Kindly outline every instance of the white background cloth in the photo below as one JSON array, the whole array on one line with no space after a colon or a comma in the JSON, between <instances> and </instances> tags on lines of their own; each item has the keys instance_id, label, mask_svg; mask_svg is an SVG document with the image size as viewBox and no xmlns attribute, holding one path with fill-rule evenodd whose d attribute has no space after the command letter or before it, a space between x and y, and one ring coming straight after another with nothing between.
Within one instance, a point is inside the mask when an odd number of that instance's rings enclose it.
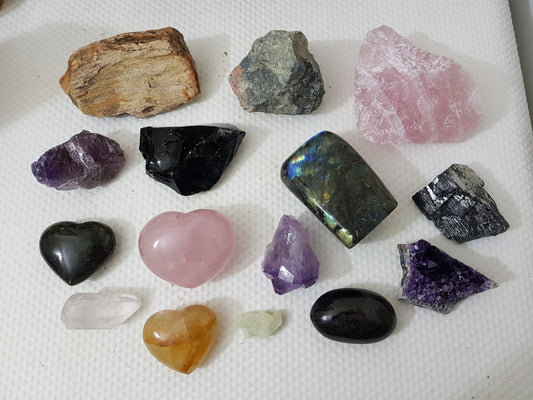
<instances>
[{"instance_id":1,"label":"white background cloth","mask_svg":"<svg viewBox=\"0 0 533 400\"><path fill-rule=\"evenodd\" d=\"M531 195L533 182L532 135L509 10L507 1L307 1L303 0L231 1L50 1L6 0L0 15L0 160L1 170L0 385L2 398L299 399L531 399L533 308L532 296L533 220ZM389 146L370 143L356 133L353 112L353 80L359 45L367 32L385 23L420 47L454 59L473 74L486 112L480 131L467 141L456 144ZM202 93L193 103L142 121L129 116L99 119L85 115L73 106L58 84L70 54L81 46L124 32L173 26L182 32L197 64ZM400 203L396 210L357 246L348 251L282 184L278 172L283 161L304 141L321 130L335 131L351 143L374 169ZM326 92L321 107L311 115L289 116L245 113L239 106L226 77L248 52L253 41L273 29L302 30L322 71ZM138 234L146 222L158 213L169 210L186 211L209 207L227 214L234 226L238 242L235 260L217 278L194 290L175 287L153 275L143 264L137 250ZM218 122L234 124L247 133L239 152L219 183L209 192L184 198L146 176L138 148L139 129L144 126L176 126ZM410 196L454 162L470 165L485 181L486 186L512 227L504 234L459 245L446 239L416 208ZM447 316L397 301L401 272L396 245L424 238L500 283L500 287L467 299ZM45 151L84 129L117 139L128 157L120 176L103 188L61 192L36 183L29 166ZM327 340L314 329L308 316L311 305L325 291L341 287L360 287L378 291L391 301L398 314L398 328L386 341L368 345L350 345ZM206 363L189 376L176 373L155 360L144 346L141 335L144 322L155 311L185 307L195 303L207 304L218 314L220 330L217 342ZM115 254L105 268L77 287L66 286L45 264L38 251L39 236L48 225L63 220L104 222L114 229L119 243ZM283 214L296 215L310 232L312 243L321 264L321 274L316 286L278 297L260 269L264 249ZM144 305L128 322L114 329L99 331L68 331L60 322L60 310L72 293L125 289L142 297ZM241 311L283 309L286 324L276 335L265 340L246 340L235 325Z\"/></svg>"}]
</instances>

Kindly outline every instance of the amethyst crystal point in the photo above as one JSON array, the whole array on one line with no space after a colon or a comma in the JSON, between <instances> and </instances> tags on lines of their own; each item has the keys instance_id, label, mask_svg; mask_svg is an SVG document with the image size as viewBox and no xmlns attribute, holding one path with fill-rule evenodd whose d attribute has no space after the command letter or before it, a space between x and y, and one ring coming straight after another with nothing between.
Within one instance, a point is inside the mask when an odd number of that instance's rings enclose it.
<instances>
[{"instance_id":1,"label":"amethyst crystal point","mask_svg":"<svg viewBox=\"0 0 533 400\"><path fill-rule=\"evenodd\" d=\"M483 237L494 236L505 231L509 228L509 224L500 213L494 200L484 188L484 183L474 171L466 165L458 164L453 164L439 175L425 187L412 196L415 203L425 216L432 221L445 236L460 243Z\"/></svg>"},{"instance_id":2,"label":"amethyst crystal point","mask_svg":"<svg viewBox=\"0 0 533 400\"><path fill-rule=\"evenodd\" d=\"M315 283L318 277L319 262L311 247L309 234L295 217L284 215L281 219L272 241L266 248L265 255L262 265L263 272L272 282L274 290L277 294L284 294L301 287L310 287Z\"/></svg>"},{"instance_id":3,"label":"amethyst crystal point","mask_svg":"<svg viewBox=\"0 0 533 400\"><path fill-rule=\"evenodd\" d=\"M173 127L163 127L159 128L145 127L140 130L140 143L139 148L146 162L145 168L148 175L158 181L168 186L180 194L186 196L209 190L216 184L234 157L246 133L229 124L219 124L217 125Z\"/></svg>"},{"instance_id":4,"label":"amethyst crystal point","mask_svg":"<svg viewBox=\"0 0 533 400\"><path fill-rule=\"evenodd\" d=\"M125 162L124 152L116 141L102 135L84 130L82 132L72 137L66 142L50 149L31 165L32 173L41 184L61 190L70 190L80 188L90 189L103 184L115 177Z\"/></svg>"},{"instance_id":5,"label":"amethyst crystal point","mask_svg":"<svg viewBox=\"0 0 533 400\"><path fill-rule=\"evenodd\" d=\"M453 258L441 250L424 240L419 240L418 242L398 245L400 260L403 271L399 299L407 302L445 314L449 313L457 303L475 294L497 287L497 283L472 268Z\"/></svg>"}]
</instances>

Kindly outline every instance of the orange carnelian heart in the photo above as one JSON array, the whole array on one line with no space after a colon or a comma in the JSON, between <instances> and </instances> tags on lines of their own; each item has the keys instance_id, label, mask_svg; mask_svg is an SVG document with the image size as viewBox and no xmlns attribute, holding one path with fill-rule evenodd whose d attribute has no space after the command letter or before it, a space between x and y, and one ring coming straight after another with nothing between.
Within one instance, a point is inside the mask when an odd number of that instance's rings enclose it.
<instances>
[{"instance_id":1,"label":"orange carnelian heart","mask_svg":"<svg viewBox=\"0 0 533 400\"><path fill-rule=\"evenodd\" d=\"M152 315L146 322L143 329L143 339L148 349L154 357L167 366L177 371L188 374L195 370L204 360L211 349L217 335L217 319L215 313L207 307L202 305L193 305L181 310L163 310Z\"/></svg>"}]
</instances>

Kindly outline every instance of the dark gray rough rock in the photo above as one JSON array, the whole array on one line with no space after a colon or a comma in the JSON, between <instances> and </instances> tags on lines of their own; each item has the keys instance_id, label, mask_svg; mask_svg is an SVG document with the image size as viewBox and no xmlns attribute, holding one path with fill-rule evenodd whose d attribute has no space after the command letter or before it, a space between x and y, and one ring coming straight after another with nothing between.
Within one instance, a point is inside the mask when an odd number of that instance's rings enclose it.
<instances>
[{"instance_id":1,"label":"dark gray rough rock","mask_svg":"<svg viewBox=\"0 0 533 400\"><path fill-rule=\"evenodd\" d=\"M243 109L250 112L258 111L277 114L309 114L320 106L325 91L319 67L313 56L308 50L308 41L304 34L298 31L291 32L278 30L274 30L255 40L249 53L232 72L228 79Z\"/></svg>"},{"instance_id":2,"label":"dark gray rough rock","mask_svg":"<svg viewBox=\"0 0 533 400\"><path fill-rule=\"evenodd\" d=\"M458 164L453 164L425 187L412 196L415 203L425 216L434 222L438 229L448 238L460 243L483 237L494 236L505 231L509 228L509 224L500 213L495 202L489 194L483 187L484 183L474 171L466 165Z\"/></svg>"}]
</instances>

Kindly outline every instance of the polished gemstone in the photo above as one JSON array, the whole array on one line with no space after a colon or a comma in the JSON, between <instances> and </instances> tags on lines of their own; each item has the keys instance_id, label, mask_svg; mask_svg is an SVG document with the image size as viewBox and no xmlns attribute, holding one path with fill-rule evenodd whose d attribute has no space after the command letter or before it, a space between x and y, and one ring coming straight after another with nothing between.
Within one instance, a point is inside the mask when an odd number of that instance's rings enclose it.
<instances>
[{"instance_id":1,"label":"polished gemstone","mask_svg":"<svg viewBox=\"0 0 533 400\"><path fill-rule=\"evenodd\" d=\"M284 215L281 219L272 241L266 248L264 259L262 265L262 269L267 278L271 280L274 290L278 294L285 294L298 288L312 286L317 280L319 273L319 262L311 247L310 235L297 219L291 216Z\"/></svg>"},{"instance_id":2,"label":"polished gemstone","mask_svg":"<svg viewBox=\"0 0 533 400\"><path fill-rule=\"evenodd\" d=\"M475 82L468 72L451 59L428 52L414 46L406 39L386 25L369 32L361 44L359 52L359 64L356 71L355 82L356 114L358 114L357 129L366 138L374 142L398 144L412 143L456 142L461 141L478 128L481 118L480 98L475 91Z\"/></svg>"},{"instance_id":3,"label":"polished gemstone","mask_svg":"<svg viewBox=\"0 0 533 400\"><path fill-rule=\"evenodd\" d=\"M331 132L323 131L310 139L297 149L284 163L281 169L281 178L284 183L331 232L347 247L351 248L361 240L391 213L397 205L396 200L362 157L342 138Z\"/></svg>"},{"instance_id":4,"label":"polished gemstone","mask_svg":"<svg viewBox=\"0 0 533 400\"><path fill-rule=\"evenodd\" d=\"M76 293L67 300L61 312L61 320L67 329L78 329L82 330L95 329L105 329L112 328L124 322L134 314L141 307L141 300L136 296L129 293Z\"/></svg>"},{"instance_id":5,"label":"polished gemstone","mask_svg":"<svg viewBox=\"0 0 533 400\"><path fill-rule=\"evenodd\" d=\"M103 184L114 178L125 163L124 152L116 141L102 135L84 130L82 132L73 136L67 141L48 150L31 165L32 173L41 184L61 190L70 190L80 188L90 189Z\"/></svg>"},{"instance_id":6,"label":"polished gemstone","mask_svg":"<svg viewBox=\"0 0 533 400\"><path fill-rule=\"evenodd\" d=\"M484 183L474 171L466 165L458 164L453 164L431 182L412 197L415 203L425 216L434 223L441 232L448 238L461 243L483 237L494 236L503 232L509 228L509 224L500 213L494 200L484 188Z\"/></svg>"},{"instance_id":7,"label":"polished gemstone","mask_svg":"<svg viewBox=\"0 0 533 400\"><path fill-rule=\"evenodd\" d=\"M143 340L150 353L158 360L170 368L182 373L188 374L194 371L205 360L213 345L217 336L217 319L215 313L208 307L201 305L193 305L180 310L165 310L157 312L148 318L143 329Z\"/></svg>"},{"instance_id":8,"label":"polished gemstone","mask_svg":"<svg viewBox=\"0 0 533 400\"><path fill-rule=\"evenodd\" d=\"M56 223L47 228L42 234L39 243L41 255L53 271L63 280L70 285L80 284L105 263L112 254L116 245L115 235L110 227L101 223L92 221L78 224L74 222L65 221Z\"/></svg>"},{"instance_id":9,"label":"polished gemstone","mask_svg":"<svg viewBox=\"0 0 533 400\"><path fill-rule=\"evenodd\" d=\"M370 290L350 288L330 290L318 298L312 307L310 315L312 323L319 332L329 339L342 342L353 343L373 343L383 340L392 333L396 325L396 316L395 311L389 301L379 294Z\"/></svg>"},{"instance_id":10,"label":"polished gemstone","mask_svg":"<svg viewBox=\"0 0 533 400\"><path fill-rule=\"evenodd\" d=\"M229 82L243 109L250 112L261 112L277 114L307 114L312 112L320 106L325 91L319 67L313 56L308 49L308 40L302 32L274 30L255 40L249 53L233 71L229 77Z\"/></svg>"},{"instance_id":11,"label":"polished gemstone","mask_svg":"<svg viewBox=\"0 0 533 400\"><path fill-rule=\"evenodd\" d=\"M280 311L257 311L255 312L249 312L241 314L239 322L239 326L246 338L254 337L263 338L271 336L279 329L282 324L282 316Z\"/></svg>"},{"instance_id":12,"label":"polished gemstone","mask_svg":"<svg viewBox=\"0 0 533 400\"><path fill-rule=\"evenodd\" d=\"M498 284L484 275L447 254L424 240L408 244L399 244L398 247L403 274L400 291L400 299L413 304L445 314L449 313L459 302L475 294L497 287Z\"/></svg>"},{"instance_id":13,"label":"polished gemstone","mask_svg":"<svg viewBox=\"0 0 533 400\"><path fill-rule=\"evenodd\" d=\"M237 152L245 133L232 125L219 125L217 126L195 126L155 128L151 127L145 127L140 129L140 143L139 148L145 160L146 173L156 180L168 186L180 194L187 196L209 190L217 183Z\"/></svg>"},{"instance_id":14,"label":"polished gemstone","mask_svg":"<svg viewBox=\"0 0 533 400\"><path fill-rule=\"evenodd\" d=\"M190 288L196 287L204 283L216 275L229 264L235 250L236 241L234 232L230 221L222 214L214 210L200 209L188 213L174 212L166 212L158 215L152 219L145 225L140 234L138 244L141 257L146 266L156 275L163 279L180 286Z\"/></svg>"}]
</instances>

